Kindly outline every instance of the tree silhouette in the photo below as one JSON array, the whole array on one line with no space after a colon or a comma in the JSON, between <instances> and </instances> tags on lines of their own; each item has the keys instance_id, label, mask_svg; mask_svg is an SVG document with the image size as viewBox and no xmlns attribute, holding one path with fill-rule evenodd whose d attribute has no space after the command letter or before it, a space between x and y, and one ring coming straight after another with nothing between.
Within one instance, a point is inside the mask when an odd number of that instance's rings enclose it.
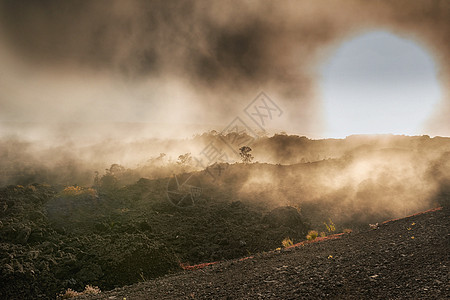
<instances>
[{"instance_id":1,"label":"tree silhouette","mask_svg":"<svg viewBox=\"0 0 450 300\"><path fill-rule=\"evenodd\" d=\"M182 165L189 165L192 161L191 153L187 153L183 155L179 155L178 159L177 164Z\"/></svg>"},{"instance_id":2,"label":"tree silhouette","mask_svg":"<svg viewBox=\"0 0 450 300\"><path fill-rule=\"evenodd\" d=\"M243 163L250 163L253 159L254 157L249 153L253 150L251 148L247 146L244 146L240 148L239 147L240 153L239 153L241 157Z\"/></svg>"}]
</instances>

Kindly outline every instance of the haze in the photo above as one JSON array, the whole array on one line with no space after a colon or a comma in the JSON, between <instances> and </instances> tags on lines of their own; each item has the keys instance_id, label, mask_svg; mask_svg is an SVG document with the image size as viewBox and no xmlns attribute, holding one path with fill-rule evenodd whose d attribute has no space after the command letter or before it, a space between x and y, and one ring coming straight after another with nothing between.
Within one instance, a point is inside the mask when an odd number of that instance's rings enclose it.
<instances>
[{"instance_id":1,"label":"haze","mask_svg":"<svg viewBox=\"0 0 450 300\"><path fill-rule=\"evenodd\" d=\"M63 136L139 138L143 136L178 137L209 129L221 130L237 116L242 116L245 108L262 90L284 111L282 117L276 119L266 128L313 137L343 136L354 133L379 133L450 135L449 63L450 5L448 1L345 1L280 1L240 1L223 3L218 1L103 1L90 2L70 1L20 2L4 0L0 2L0 87L0 120L3 124L1 134L43 139L49 134L54 138ZM427 110L419 116L420 121L403 132L389 119L378 132L375 125L355 132L348 128L336 134L329 130L330 118L326 108L326 96L320 70L345 44L372 32L380 32L402 40L420 49L433 65L433 71L405 67L402 85L411 87L434 84L434 93L416 100L425 103ZM395 107L403 120L416 119L420 105L410 106L404 95L399 95L400 102ZM146 129L139 132L118 132L109 125L118 122L144 123ZM368 69L364 75L374 84L366 86L364 92L383 95L390 91L378 91L377 79L382 75ZM397 51L388 40L383 40L373 50ZM67 132L62 132L60 123L79 124L66 126ZM366 110L355 110L363 120ZM347 99L347 106L358 105ZM399 71L393 62L391 71ZM257 126L247 119L251 128ZM422 72L430 75L416 77Z\"/></svg>"}]
</instances>

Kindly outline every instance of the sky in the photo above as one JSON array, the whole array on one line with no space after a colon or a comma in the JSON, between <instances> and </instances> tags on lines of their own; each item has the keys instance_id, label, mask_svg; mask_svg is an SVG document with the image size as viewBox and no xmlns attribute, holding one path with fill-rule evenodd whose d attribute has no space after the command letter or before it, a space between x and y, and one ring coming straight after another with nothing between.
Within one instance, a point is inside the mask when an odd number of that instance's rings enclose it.
<instances>
[{"instance_id":1,"label":"sky","mask_svg":"<svg viewBox=\"0 0 450 300\"><path fill-rule=\"evenodd\" d=\"M59 128L61 123L74 122L85 124L93 123L136 122L148 123L152 131L174 136L183 128L196 129L223 129L238 118L245 128L283 131L311 137L339 137L356 133L424 134L450 136L450 2L445 0L337 1L130 1L20 1L0 0L0 121L3 127L0 133L8 133L10 122L34 122ZM273 112L262 126L254 107L268 113ZM93 128L80 126L81 131L91 135ZM268 106L261 106L261 91Z\"/></svg>"},{"instance_id":2,"label":"sky","mask_svg":"<svg viewBox=\"0 0 450 300\"><path fill-rule=\"evenodd\" d=\"M427 132L424 126L442 99L441 87L437 73L437 68L436 64L428 52L413 41L401 38L385 31L373 31L362 35L344 43L338 48L330 59L324 63L321 72L322 76L320 83L327 127L325 135L329 137L344 137L349 134L398 134L415 135Z\"/></svg>"}]
</instances>

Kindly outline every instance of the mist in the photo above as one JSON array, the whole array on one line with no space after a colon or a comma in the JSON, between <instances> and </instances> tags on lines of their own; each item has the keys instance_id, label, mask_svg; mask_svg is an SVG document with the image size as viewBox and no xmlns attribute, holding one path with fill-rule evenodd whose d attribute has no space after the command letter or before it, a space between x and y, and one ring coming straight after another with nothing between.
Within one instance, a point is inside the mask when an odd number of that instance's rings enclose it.
<instances>
[{"instance_id":1,"label":"mist","mask_svg":"<svg viewBox=\"0 0 450 300\"><path fill-rule=\"evenodd\" d=\"M153 133L160 132L171 137L178 137L176 131L191 125L223 127L233 120L263 89L284 111L283 117L271 123L271 128L313 137L321 137L324 122L318 85L318 66L344 41L364 32L382 29L414 40L428 49L439 67L444 97L428 121L426 134L449 136L448 115L450 111L448 85L449 73L449 5L447 1L417 1L413 3L402 1L347 1L343 3L336 1L286 1L274 3L266 1L242 1L224 4L220 2L177 1L168 3L164 1L98 1L94 3L73 1L22 2L0 1L0 60L3 71L0 78L2 88L0 118L2 122L39 122L52 129L62 122L134 122L150 124ZM89 137L93 131L86 127L84 134ZM131 131L124 136L134 135Z\"/></svg>"},{"instance_id":2,"label":"mist","mask_svg":"<svg viewBox=\"0 0 450 300\"><path fill-rule=\"evenodd\" d=\"M430 167L443 161L397 149L372 150L368 154L357 153L344 159L333 159L284 167L254 167L239 192L240 197L251 202L269 203L272 207L285 206L298 207L306 217L314 215L322 220L332 219L340 224L355 222L366 224L370 222L374 223L384 219L397 218L419 212L439 205L437 198L441 187L441 181L430 174Z\"/></svg>"},{"instance_id":3,"label":"mist","mask_svg":"<svg viewBox=\"0 0 450 300\"><path fill-rule=\"evenodd\" d=\"M330 217L340 224L355 222L368 223L393 218L397 218L422 211L440 205L450 181L450 171L448 161L450 146L448 138L411 137L387 135L383 136L353 136L343 140L309 140L304 137L277 135L265 140L260 140L255 146L255 157L271 160L272 164L260 163L253 166L247 171L242 171L242 181L237 195L252 203L265 203L273 207L284 206L291 206L299 208L305 216L314 215L323 221ZM281 158L278 162L272 161L275 157Z\"/></svg>"},{"instance_id":4,"label":"mist","mask_svg":"<svg viewBox=\"0 0 450 300\"><path fill-rule=\"evenodd\" d=\"M357 202L370 212L382 209L389 203L395 215L405 212L405 202L414 210L430 204L446 177L445 167L439 178L429 175L429 171L448 150L446 140L438 153L430 152L436 140L425 143L426 154L380 152L372 155L359 155L358 147L366 147L366 141L354 144L351 140L325 140L325 118L320 87L320 68L344 42L368 32L382 30L413 41L428 51L437 67L443 97L418 135L450 136L450 92L448 84L450 77L450 5L448 1L337 1L235 1L224 3L217 1L102 1L90 2L68 1L18 2L3 0L0 4L0 102L2 185L41 182L53 184L92 184L95 172L102 174L115 163L135 172L130 181L144 177L170 176L173 171L200 171L217 160L202 166L192 164L182 170L177 162L178 156L188 153L197 158L211 141L231 133L226 129L242 127L252 139L255 157L260 163L293 165L279 176L270 168L249 175L237 195L263 194L268 203L277 198L277 205L299 201L303 203L322 201L349 208ZM263 127L247 110L261 94L278 110ZM302 181L302 188L291 195L284 182L296 185L297 180ZM377 137L377 152L387 147L386 137ZM159 172L161 165L153 165L163 152L165 172ZM340 169L333 165L335 160L344 161ZM239 156L229 159L229 163L239 162ZM415 74L404 74L406 83ZM275 135L282 131L296 136ZM391 190L387 198L381 191Z\"/></svg>"}]
</instances>

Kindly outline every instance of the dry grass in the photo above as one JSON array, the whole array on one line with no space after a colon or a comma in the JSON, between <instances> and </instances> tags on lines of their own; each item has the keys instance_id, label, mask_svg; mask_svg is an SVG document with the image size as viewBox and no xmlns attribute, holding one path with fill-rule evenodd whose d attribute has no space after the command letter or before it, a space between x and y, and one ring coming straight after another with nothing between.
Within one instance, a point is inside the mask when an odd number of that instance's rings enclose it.
<instances>
[{"instance_id":1,"label":"dry grass","mask_svg":"<svg viewBox=\"0 0 450 300\"><path fill-rule=\"evenodd\" d=\"M61 294L56 298L61 299L67 299L72 298L83 295L87 295L88 294L93 295L101 293L101 290L96 286L86 285L84 291L80 292L75 291L69 288L62 294Z\"/></svg>"},{"instance_id":2,"label":"dry grass","mask_svg":"<svg viewBox=\"0 0 450 300\"><path fill-rule=\"evenodd\" d=\"M294 242L293 244L293 240L288 237L286 238L282 241L282 244L285 249L286 248L292 246L293 246Z\"/></svg>"},{"instance_id":3,"label":"dry grass","mask_svg":"<svg viewBox=\"0 0 450 300\"><path fill-rule=\"evenodd\" d=\"M96 196L97 194L96 190L92 188L85 188L78 186L68 186L64 188L64 190L59 194L62 196L67 196L65 197L72 196L76 196L85 195Z\"/></svg>"},{"instance_id":4,"label":"dry grass","mask_svg":"<svg viewBox=\"0 0 450 300\"><path fill-rule=\"evenodd\" d=\"M312 231L309 231L307 237L306 235L307 240L313 240L317 238L318 236L318 232L314 230L310 230Z\"/></svg>"},{"instance_id":5,"label":"dry grass","mask_svg":"<svg viewBox=\"0 0 450 300\"><path fill-rule=\"evenodd\" d=\"M326 227L329 233L333 233L336 229L335 225L331 219L332 218L329 218L329 221L328 225L325 221L324 224Z\"/></svg>"}]
</instances>

